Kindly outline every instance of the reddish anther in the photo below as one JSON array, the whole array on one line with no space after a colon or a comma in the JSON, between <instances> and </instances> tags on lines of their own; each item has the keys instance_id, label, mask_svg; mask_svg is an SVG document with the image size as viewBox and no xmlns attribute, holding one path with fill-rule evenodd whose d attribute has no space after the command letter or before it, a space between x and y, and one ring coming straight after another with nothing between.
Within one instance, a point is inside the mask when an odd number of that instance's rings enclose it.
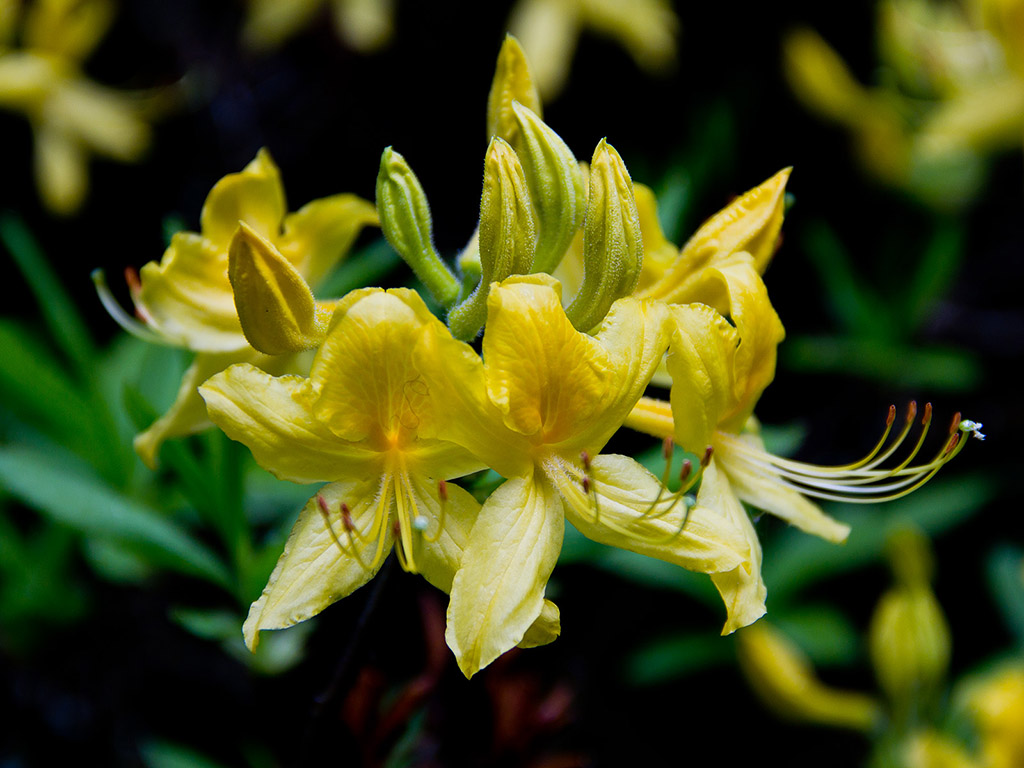
<instances>
[{"instance_id":1,"label":"reddish anther","mask_svg":"<svg viewBox=\"0 0 1024 768\"><path fill-rule=\"evenodd\" d=\"M441 479L438 483L438 495L441 502L448 502L448 497L447 484L445 480Z\"/></svg>"},{"instance_id":2,"label":"reddish anther","mask_svg":"<svg viewBox=\"0 0 1024 768\"><path fill-rule=\"evenodd\" d=\"M591 459L589 453L585 450L581 452L580 456L584 469L589 471Z\"/></svg>"},{"instance_id":3,"label":"reddish anther","mask_svg":"<svg viewBox=\"0 0 1024 768\"><path fill-rule=\"evenodd\" d=\"M674 451L674 443L672 437L666 436L663 441L662 450L663 458L668 462L670 462Z\"/></svg>"},{"instance_id":4,"label":"reddish anther","mask_svg":"<svg viewBox=\"0 0 1024 768\"><path fill-rule=\"evenodd\" d=\"M896 414L896 406L893 404L891 404L887 416L886 423L887 427L891 426L894 422Z\"/></svg>"},{"instance_id":5,"label":"reddish anther","mask_svg":"<svg viewBox=\"0 0 1024 768\"><path fill-rule=\"evenodd\" d=\"M962 418L961 412L956 412L953 417L950 427L950 434L959 434L960 425Z\"/></svg>"},{"instance_id":6,"label":"reddish anther","mask_svg":"<svg viewBox=\"0 0 1024 768\"><path fill-rule=\"evenodd\" d=\"M345 502L342 502L340 506L341 515L343 524L346 530L350 532L354 530L355 527L352 520L350 509Z\"/></svg>"},{"instance_id":7,"label":"reddish anther","mask_svg":"<svg viewBox=\"0 0 1024 768\"><path fill-rule=\"evenodd\" d=\"M693 468L692 463L688 458L682 464L679 477L681 482L685 482L689 477L691 473Z\"/></svg>"},{"instance_id":8,"label":"reddish anther","mask_svg":"<svg viewBox=\"0 0 1024 768\"><path fill-rule=\"evenodd\" d=\"M932 418L932 404L929 402L925 405L923 417L922 415L922 425L929 425Z\"/></svg>"},{"instance_id":9,"label":"reddish anther","mask_svg":"<svg viewBox=\"0 0 1024 768\"><path fill-rule=\"evenodd\" d=\"M705 468L709 465L714 449L712 445L708 445L705 450L704 454L701 460L701 467Z\"/></svg>"}]
</instances>

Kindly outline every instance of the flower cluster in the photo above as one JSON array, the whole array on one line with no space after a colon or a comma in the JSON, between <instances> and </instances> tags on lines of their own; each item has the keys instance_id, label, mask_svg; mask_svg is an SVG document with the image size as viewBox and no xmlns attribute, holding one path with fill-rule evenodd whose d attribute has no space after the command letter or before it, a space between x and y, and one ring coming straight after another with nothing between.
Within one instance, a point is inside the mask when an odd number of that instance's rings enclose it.
<instances>
[{"instance_id":1,"label":"flower cluster","mask_svg":"<svg viewBox=\"0 0 1024 768\"><path fill-rule=\"evenodd\" d=\"M327 482L305 505L269 581L243 626L246 643L255 647L260 632L302 622L370 580L392 551L401 566L449 594L447 641L468 677L512 647L550 643L560 632L558 609L544 594L561 548L566 519L589 538L710 574L727 607L726 633L751 623L765 613L760 544L744 501L831 541L843 541L848 528L824 514L806 495L878 501L902 495L926 480L963 447L958 419L933 460L913 465L920 443L893 469L881 469L913 426L910 417L894 443L851 465L829 469L779 459L765 451L752 414L759 395L774 377L776 349L784 334L761 276L775 252L784 212L785 169L711 218L680 251L662 236L650 190L633 183L619 154L603 139L584 166L541 117L541 103L521 48L510 36L501 51L488 103L488 135L478 228L452 268L433 247L431 213L423 187L404 158L390 147L382 153L375 207L346 195L314 202L288 217L276 170L265 153L214 188L203 210L201 233L178 234L160 263L145 266L132 290L142 324L123 316L126 327L200 352L171 411L136 443L150 464L162 439L199 428L205 417L251 450L260 466L290 482ZM316 301L310 287L350 245L359 228L378 219L384 234L443 310L443 322L413 289L361 288L336 301ZM624 425L660 437L668 460L677 445L691 454L678 478L656 477L631 457L601 452ZM452 482L487 468L502 478L490 493ZM668 401L644 396L652 380L670 387Z\"/></svg>"}]
</instances>

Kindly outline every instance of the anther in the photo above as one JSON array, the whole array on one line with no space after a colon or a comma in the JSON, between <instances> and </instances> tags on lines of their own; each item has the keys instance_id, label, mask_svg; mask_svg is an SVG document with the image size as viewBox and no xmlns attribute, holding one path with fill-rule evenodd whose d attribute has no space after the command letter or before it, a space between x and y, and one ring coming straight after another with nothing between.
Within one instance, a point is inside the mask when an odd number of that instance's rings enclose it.
<instances>
[{"instance_id":1,"label":"anther","mask_svg":"<svg viewBox=\"0 0 1024 768\"><path fill-rule=\"evenodd\" d=\"M886 426L891 427L895 421L896 413L896 407L893 403L889 407L889 409L886 421Z\"/></svg>"},{"instance_id":2,"label":"anther","mask_svg":"<svg viewBox=\"0 0 1024 768\"><path fill-rule=\"evenodd\" d=\"M591 482L589 476L583 474L581 481L582 486L584 493L589 495L591 488Z\"/></svg>"},{"instance_id":3,"label":"anther","mask_svg":"<svg viewBox=\"0 0 1024 768\"><path fill-rule=\"evenodd\" d=\"M922 426L926 426L930 424L932 417L932 406L930 402L925 404L924 413L921 422Z\"/></svg>"},{"instance_id":4,"label":"anther","mask_svg":"<svg viewBox=\"0 0 1024 768\"><path fill-rule=\"evenodd\" d=\"M680 471L679 478L681 483L685 484L687 480L690 476L693 468L692 461L686 458L682 464Z\"/></svg>"},{"instance_id":5,"label":"anther","mask_svg":"<svg viewBox=\"0 0 1024 768\"><path fill-rule=\"evenodd\" d=\"M666 436L663 441L662 448L662 454L665 461L670 463L674 452L674 442L672 436Z\"/></svg>"},{"instance_id":6,"label":"anther","mask_svg":"<svg viewBox=\"0 0 1024 768\"><path fill-rule=\"evenodd\" d=\"M355 529L351 514L351 510L345 502L341 502L340 509L343 526L350 535Z\"/></svg>"},{"instance_id":7,"label":"anther","mask_svg":"<svg viewBox=\"0 0 1024 768\"><path fill-rule=\"evenodd\" d=\"M701 468L704 469L708 466L712 457L713 451L713 446L708 445L705 450L703 457L701 459Z\"/></svg>"},{"instance_id":8,"label":"anther","mask_svg":"<svg viewBox=\"0 0 1024 768\"><path fill-rule=\"evenodd\" d=\"M906 424L911 425L916 417L917 411L917 405L916 401L912 400L908 406L906 418Z\"/></svg>"},{"instance_id":9,"label":"anther","mask_svg":"<svg viewBox=\"0 0 1024 768\"><path fill-rule=\"evenodd\" d=\"M448 500L447 484L445 480L441 479L438 483L438 497L441 502L447 502Z\"/></svg>"},{"instance_id":10,"label":"anther","mask_svg":"<svg viewBox=\"0 0 1024 768\"><path fill-rule=\"evenodd\" d=\"M583 450L580 455L581 460L583 467L586 471L590 471L590 465L591 459L589 453L585 450Z\"/></svg>"},{"instance_id":11,"label":"anther","mask_svg":"<svg viewBox=\"0 0 1024 768\"><path fill-rule=\"evenodd\" d=\"M952 435L960 430L960 426L962 421L960 412L956 412L953 417L951 423L949 431Z\"/></svg>"}]
</instances>

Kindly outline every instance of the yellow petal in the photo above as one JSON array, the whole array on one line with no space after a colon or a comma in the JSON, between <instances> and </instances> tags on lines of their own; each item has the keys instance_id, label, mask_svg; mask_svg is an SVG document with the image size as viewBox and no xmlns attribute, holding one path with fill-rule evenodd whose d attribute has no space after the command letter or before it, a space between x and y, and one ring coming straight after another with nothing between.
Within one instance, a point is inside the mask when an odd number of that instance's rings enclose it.
<instances>
[{"instance_id":1,"label":"yellow petal","mask_svg":"<svg viewBox=\"0 0 1024 768\"><path fill-rule=\"evenodd\" d=\"M736 396L734 388L735 372L735 351L738 340L737 331L719 313L707 306L694 304L684 307L672 307L672 316L676 324L667 365L672 380L671 401L676 443L691 452L701 456L707 447L713 444L715 431L721 419L734 407Z\"/></svg>"},{"instance_id":2,"label":"yellow petal","mask_svg":"<svg viewBox=\"0 0 1024 768\"><path fill-rule=\"evenodd\" d=\"M229 250L229 275L239 320L247 341L256 349L268 355L277 355L297 352L319 346L326 334L330 313L328 306L318 306L308 285L299 273L272 244L241 222Z\"/></svg>"},{"instance_id":3,"label":"yellow petal","mask_svg":"<svg viewBox=\"0 0 1024 768\"><path fill-rule=\"evenodd\" d=\"M489 298L488 320L483 343L487 388L490 399L503 412L506 427L544 443L558 442L572 435L579 423L588 420L600 408L608 390L614 360L596 340L575 330L562 308L557 282L543 274L524 279L512 279L492 289Z\"/></svg>"},{"instance_id":4,"label":"yellow petal","mask_svg":"<svg viewBox=\"0 0 1024 768\"><path fill-rule=\"evenodd\" d=\"M568 75L572 56L576 48L580 29L579 7L577 3L554 0L520 0L514 7L509 20L509 29L521 42L530 59L534 80L543 98L550 100L561 90Z\"/></svg>"},{"instance_id":5,"label":"yellow petal","mask_svg":"<svg viewBox=\"0 0 1024 768\"><path fill-rule=\"evenodd\" d=\"M383 560L370 568L378 541L372 529L376 520L376 498L381 480L379 476L366 479L333 483L325 487L306 504L290 534L284 550L260 598L253 603L243 627L244 640L251 651L256 647L260 630L285 628L310 618L370 580ZM351 536L340 520L332 517L332 535L317 497L322 497L330 510L338 510L342 502L349 506L354 532ZM387 525L381 533L383 547L391 548L391 532ZM347 549L342 552L339 542Z\"/></svg>"},{"instance_id":6,"label":"yellow petal","mask_svg":"<svg viewBox=\"0 0 1024 768\"><path fill-rule=\"evenodd\" d=\"M247 0L248 11L242 35L247 46L257 50L274 49L309 22L322 5L322 0Z\"/></svg>"},{"instance_id":7,"label":"yellow petal","mask_svg":"<svg viewBox=\"0 0 1024 768\"><path fill-rule=\"evenodd\" d=\"M65 82L46 100L42 119L74 136L85 146L97 153L125 162L136 160L148 147L150 140L150 126L141 118L139 106L128 96L80 77Z\"/></svg>"},{"instance_id":8,"label":"yellow petal","mask_svg":"<svg viewBox=\"0 0 1024 768\"><path fill-rule=\"evenodd\" d=\"M285 217L283 234L276 242L278 249L295 267L311 286L315 287L348 253L364 226L378 225L376 210L372 203L352 194L341 194L313 201Z\"/></svg>"},{"instance_id":9,"label":"yellow petal","mask_svg":"<svg viewBox=\"0 0 1024 768\"><path fill-rule=\"evenodd\" d=\"M789 35L784 41L784 58L785 72L791 87L799 98L810 108L827 118L840 123L854 125L860 120L859 113L864 109L867 98L866 90L854 78L845 64L831 47L815 31L804 28Z\"/></svg>"},{"instance_id":10,"label":"yellow petal","mask_svg":"<svg viewBox=\"0 0 1024 768\"><path fill-rule=\"evenodd\" d=\"M381 459L376 453L338 438L315 417L310 403L312 399L308 379L296 376L274 377L250 365L235 365L209 379L199 390L206 403L210 419L232 439L244 443L260 465L280 478L300 483L305 483L379 474Z\"/></svg>"},{"instance_id":11,"label":"yellow petal","mask_svg":"<svg viewBox=\"0 0 1024 768\"><path fill-rule=\"evenodd\" d=\"M312 366L310 376L316 398L314 408L317 415L334 433L347 440L368 440L379 451L395 445L407 446L413 442L421 425L433 419L433 395L413 357L414 349L428 326L444 327L429 311L417 293L407 289L382 290L369 288L351 292L336 307L328 334Z\"/></svg>"},{"instance_id":12,"label":"yellow petal","mask_svg":"<svg viewBox=\"0 0 1024 768\"><path fill-rule=\"evenodd\" d=\"M179 232L174 235L160 262L149 262L140 269L141 289L135 301L147 323L156 331L170 340L198 351L218 352L235 351L249 348L241 329L228 276L227 241L222 251L209 240L193 232Z\"/></svg>"},{"instance_id":13,"label":"yellow petal","mask_svg":"<svg viewBox=\"0 0 1024 768\"><path fill-rule=\"evenodd\" d=\"M678 257L678 248L665 238L657 213L657 201L653 191L647 186L634 181L634 190L644 251L641 274L635 291L641 295L660 278Z\"/></svg>"},{"instance_id":14,"label":"yellow petal","mask_svg":"<svg viewBox=\"0 0 1024 768\"><path fill-rule=\"evenodd\" d=\"M544 607L544 590L561 548L564 529L564 517L559 495L542 475L511 479L498 488L485 503L472 530L461 567L454 579L448 613L447 641L465 675L470 677L521 641Z\"/></svg>"},{"instance_id":15,"label":"yellow petal","mask_svg":"<svg viewBox=\"0 0 1024 768\"><path fill-rule=\"evenodd\" d=\"M240 172L226 175L215 184L206 199L200 217L202 235L209 240L216 250L226 253L231 239L238 226L239 221L243 221L262 236L274 241L280 233L286 210L285 198L279 172L268 151L262 148L253 160Z\"/></svg>"},{"instance_id":16,"label":"yellow petal","mask_svg":"<svg viewBox=\"0 0 1024 768\"><path fill-rule=\"evenodd\" d=\"M521 641L517 643L517 647L526 649L545 645L551 643L559 636L561 631L560 622L560 611L556 604L549 600L544 599L541 614L526 631Z\"/></svg>"},{"instance_id":17,"label":"yellow petal","mask_svg":"<svg viewBox=\"0 0 1024 768\"><path fill-rule=\"evenodd\" d=\"M54 212L64 215L74 213L81 205L88 190L87 155L75 138L59 128L49 126L44 124L36 131L34 160L36 181L43 201Z\"/></svg>"},{"instance_id":18,"label":"yellow petal","mask_svg":"<svg viewBox=\"0 0 1024 768\"><path fill-rule=\"evenodd\" d=\"M453 579L462 561L472 528L480 509L480 503L469 493L457 485L449 483L446 487L447 501L442 515L437 481L422 472L409 472L406 479L406 489L417 510L428 521L426 530L414 538L414 560L419 571L429 583L446 593L451 593Z\"/></svg>"},{"instance_id":19,"label":"yellow petal","mask_svg":"<svg viewBox=\"0 0 1024 768\"><path fill-rule=\"evenodd\" d=\"M633 0L627 4L614 0L586 0L580 4L585 23L601 33L616 39L626 48L639 66L649 71L661 71L670 66L676 57L676 39L679 23L670 3L665 0Z\"/></svg>"},{"instance_id":20,"label":"yellow petal","mask_svg":"<svg viewBox=\"0 0 1024 768\"><path fill-rule=\"evenodd\" d=\"M24 16L23 41L26 47L38 48L73 61L80 61L86 58L106 32L114 16L115 6L110 0L85 0L79 3L72 0L43 0L29 5Z\"/></svg>"},{"instance_id":21,"label":"yellow petal","mask_svg":"<svg viewBox=\"0 0 1024 768\"><path fill-rule=\"evenodd\" d=\"M704 507L693 507L688 514L684 503L670 501L659 480L633 459L617 455L601 455L592 460L590 467L591 494L585 493L578 483L559 481L558 488L565 500L566 517L579 531L592 540L666 561L695 572L718 573L733 570L747 558L747 542L743 532L729 519Z\"/></svg>"},{"instance_id":22,"label":"yellow petal","mask_svg":"<svg viewBox=\"0 0 1024 768\"><path fill-rule=\"evenodd\" d=\"M784 215L785 187L792 169L786 168L758 186L739 197L704 223L685 245L677 261L667 269L663 277L649 288L645 294L670 303L712 303L703 294L702 286L705 268L709 266L721 266L736 252L743 251L751 254L757 273L763 273L775 250Z\"/></svg>"},{"instance_id":23,"label":"yellow petal","mask_svg":"<svg viewBox=\"0 0 1024 768\"><path fill-rule=\"evenodd\" d=\"M347 44L359 52L368 53L381 47L389 42L393 33L394 0L334 0L332 7L338 32Z\"/></svg>"},{"instance_id":24,"label":"yellow petal","mask_svg":"<svg viewBox=\"0 0 1024 768\"><path fill-rule=\"evenodd\" d=\"M806 532L836 543L845 542L851 527L833 519L824 513L819 506L785 484L781 478L771 470L747 464L736 452L729 450L729 439L753 441L762 452L765 448L759 438L749 433L739 437L730 437L719 434L715 444L715 459L729 478L736 495L743 501L758 509L768 512L787 521Z\"/></svg>"},{"instance_id":25,"label":"yellow petal","mask_svg":"<svg viewBox=\"0 0 1024 768\"><path fill-rule=\"evenodd\" d=\"M210 425L206 406L198 391L198 387L210 377L235 363L253 362L263 357L252 350L245 350L239 353L214 354L199 353L183 376L174 402L168 410L147 429L134 438L134 449L142 461L151 469L155 469L160 448L165 440L196 433Z\"/></svg>"},{"instance_id":26,"label":"yellow petal","mask_svg":"<svg viewBox=\"0 0 1024 768\"><path fill-rule=\"evenodd\" d=\"M728 477L717 467L717 462L714 458L703 471L696 509L704 508L717 515L720 519L731 523L741 530L746 541L745 557L738 567L729 572L712 574L712 580L719 592L727 609L727 619L722 631L723 635L729 634L740 628L753 623L766 612L765 601L767 591L761 575L762 551L757 534L749 517L731 488Z\"/></svg>"},{"instance_id":27,"label":"yellow petal","mask_svg":"<svg viewBox=\"0 0 1024 768\"><path fill-rule=\"evenodd\" d=\"M5 108L25 110L37 110L48 95L59 86L65 75L64 69L55 61L28 51L6 50L0 56L0 102Z\"/></svg>"}]
</instances>

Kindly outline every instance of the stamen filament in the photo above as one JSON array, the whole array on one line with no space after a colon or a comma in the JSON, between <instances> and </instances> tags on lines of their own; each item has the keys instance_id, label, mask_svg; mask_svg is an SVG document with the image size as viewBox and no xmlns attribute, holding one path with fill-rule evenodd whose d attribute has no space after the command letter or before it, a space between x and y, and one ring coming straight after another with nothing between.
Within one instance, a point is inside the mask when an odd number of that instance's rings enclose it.
<instances>
[{"instance_id":1,"label":"stamen filament","mask_svg":"<svg viewBox=\"0 0 1024 768\"><path fill-rule=\"evenodd\" d=\"M101 303L115 322L130 334L146 342L166 346L177 346L174 341L158 333L128 314L115 298L109 288L102 269L93 269L91 277Z\"/></svg>"}]
</instances>

